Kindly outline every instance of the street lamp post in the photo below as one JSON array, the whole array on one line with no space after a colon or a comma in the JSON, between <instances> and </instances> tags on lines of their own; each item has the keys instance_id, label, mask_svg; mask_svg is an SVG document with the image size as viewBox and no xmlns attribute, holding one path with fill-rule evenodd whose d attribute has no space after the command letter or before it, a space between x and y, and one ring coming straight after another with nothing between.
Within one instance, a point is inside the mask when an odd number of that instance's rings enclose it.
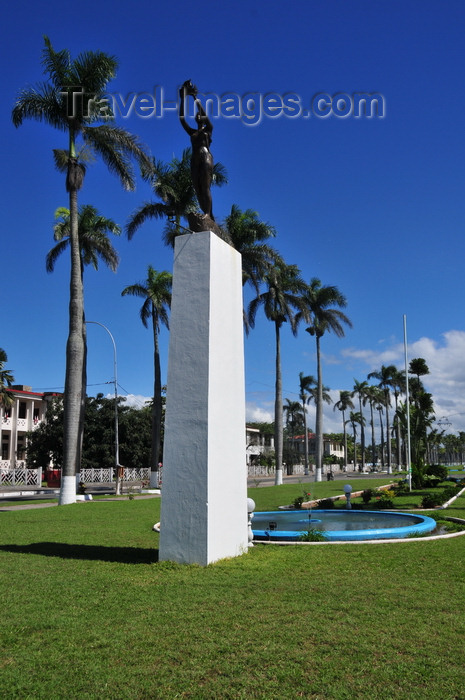
<instances>
[{"instance_id":1,"label":"street lamp post","mask_svg":"<svg viewBox=\"0 0 465 700\"><path fill-rule=\"evenodd\" d=\"M346 509L352 509L351 500L352 487L349 483L343 486L344 490L344 491L346 499Z\"/></svg>"},{"instance_id":2,"label":"street lamp post","mask_svg":"<svg viewBox=\"0 0 465 700\"><path fill-rule=\"evenodd\" d=\"M407 332L406 317L405 313L403 317L404 335L404 353L405 369L406 391L406 405L407 427L407 454L406 458L407 466L407 478L410 492L412 489L412 476L411 453L410 419L410 409L409 386L407 343Z\"/></svg>"},{"instance_id":3,"label":"street lamp post","mask_svg":"<svg viewBox=\"0 0 465 700\"><path fill-rule=\"evenodd\" d=\"M110 337L113 345L114 357L114 384L115 406L115 455L116 487L115 491L118 496L121 492L121 485L119 473L119 437L118 416L117 371L117 359L116 344L112 334L104 324L94 321L86 321L87 324L95 324L100 326L106 330Z\"/></svg>"}]
</instances>

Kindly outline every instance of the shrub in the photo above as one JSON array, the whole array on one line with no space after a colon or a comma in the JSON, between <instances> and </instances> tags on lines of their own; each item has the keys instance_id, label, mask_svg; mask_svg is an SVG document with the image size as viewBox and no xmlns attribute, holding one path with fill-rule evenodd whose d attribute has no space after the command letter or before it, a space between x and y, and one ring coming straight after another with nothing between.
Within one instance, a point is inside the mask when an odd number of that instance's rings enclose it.
<instances>
[{"instance_id":1,"label":"shrub","mask_svg":"<svg viewBox=\"0 0 465 700\"><path fill-rule=\"evenodd\" d=\"M376 497L376 505L381 508L385 509L389 508L393 508L394 504L393 503L393 499L395 496L395 492L391 489L387 489L382 491L378 492L380 495Z\"/></svg>"},{"instance_id":2,"label":"shrub","mask_svg":"<svg viewBox=\"0 0 465 700\"><path fill-rule=\"evenodd\" d=\"M436 493L437 494L426 494L422 499L421 503L421 507L426 508L434 508L438 506L442 505L444 499L442 493L441 495Z\"/></svg>"},{"instance_id":3,"label":"shrub","mask_svg":"<svg viewBox=\"0 0 465 700\"><path fill-rule=\"evenodd\" d=\"M459 491L458 491L457 487L448 485L444 487L442 494L443 502L445 502L449 500L458 494Z\"/></svg>"},{"instance_id":4,"label":"shrub","mask_svg":"<svg viewBox=\"0 0 465 700\"><path fill-rule=\"evenodd\" d=\"M335 507L334 501L330 498L325 498L327 499L322 499L317 502L316 508L323 509L331 509Z\"/></svg>"},{"instance_id":5,"label":"shrub","mask_svg":"<svg viewBox=\"0 0 465 700\"><path fill-rule=\"evenodd\" d=\"M390 499L386 497L380 497L376 499L376 506L383 509L393 508L394 506L392 499Z\"/></svg>"},{"instance_id":6,"label":"shrub","mask_svg":"<svg viewBox=\"0 0 465 700\"><path fill-rule=\"evenodd\" d=\"M426 474L426 472L423 476L423 488L435 488L441 483L442 479L434 475Z\"/></svg>"},{"instance_id":7,"label":"shrub","mask_svg":"<svg viewBox=\"0 0 465 700\"><path fill-rule=\"evenodd\" d=\"M415 489L419 489L424 488L425 483L424 476L424 464L417 465L413 463L411 467L412 471L412 487Z\"/></svg>"},{"instance_id":8,"label":"shrub","mask_svg":"<svg viewBox=\"0 0 465 700\"><path fill-rule=\"evenodd\" d=\"M371 488L368 488L363 491L361 495L364 504L367 505L375 494L375 490Z\"/></svg>"},{"instance_id":9,"label":"shrub","mask_svg":"<svg viewBox=\"0 0 465 700\"><path fill-rule=\"evenodd\" d=\"M312 528L307 531L303 532L302 533L299 538L299 541L315 542L320 541L325 541L326 539L322 531Z\"/></svg>"},{"instance_id":10,"label":"shrub","mask_svg":"<svg viewBox=\"0 0 465 700\"><path fill-rule=\"evenodd\" d=\"M434 464L436 465L431 465L427 467L426 472L427 475L433 476L442 481L446 480L449 474L447 467L439 464Z\"/></svg>"},{"instance_id":11,"label":"shrub","mask_svg":"<svg viewBox=\"0 0 465 700\"><path fill-rule=\"evenodd\" d=\"M408 483L404 478L403 480L399 480L393 488L395 492L396 495L404 495L408 493L409 493L409 487Z\"/></svg>"}]
</instances>

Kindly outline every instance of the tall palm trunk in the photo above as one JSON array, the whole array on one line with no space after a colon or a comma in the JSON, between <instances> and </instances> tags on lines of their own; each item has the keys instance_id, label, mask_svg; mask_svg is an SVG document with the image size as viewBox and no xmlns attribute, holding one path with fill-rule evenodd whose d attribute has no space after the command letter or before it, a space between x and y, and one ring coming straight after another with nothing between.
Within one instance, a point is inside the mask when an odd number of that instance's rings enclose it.
<instances>
[{"instance_id":1,"label":"tall palm trunk","mask_svg":"<svg viewBox=\"0 0 465 700\"><path fill-rule=\"evenodd\" d=\"M275 456L276 466L275 485L281 485L283 482L283 467L282 463L283 451L283 414L282 391L281 359L280 340L280 322L275 320L276 355L276 369L275 392Z\"/></svg>"},{"instance_id":2,"label":"tall palm trunk","mask_svg":"<svg viewBox=\"0 0 465 700\"><path fill-rule=\"evenodd\" d=\"M318 333L316 333L317 365L317 391L316 414L316 452L315 459L316 463L315 478L316 482L322 481L323 442L322 418L323 402L323 389L321 365L320 340Z\"/></svg>"},{"instance_id":3,"label":"tall palm trunk","mask_svg":"<svg viewBox=\"0 0 465 700\"><path fill-rule=\"evenodd\" d=\"M76 473L75 478L77 487L80 480L80 473L83 448L84 432L85 410L87 383L87 335L85 318L85 314L83 314L82 332L83 336L84 354L82 368L81 397L79 423L79 429L76 464ZM83 280L82 273L80 278Z\"/></svg>"},{"instance_id":4,"label":"tall palm trunk","mask_svg":"<svg viewBox=\"0 0 465 700\"><path fill-rule=\"evenodd\" d=\"M385 455L384 434L384 430L382 412L382 407L380 406L378 410L379 411L380 423L380 428L381 450L381 465L384 469L385 463Z\"/></svg>"},{"instance_id":5,"label":"tall palm trunk","mask_svg":"<svg viewBox=\"0 0 465 700\"><path fill-rule=\"evenodd\" d=\"M386 390L386 402L385 406L386 414L386 427L387 449L387 468L388 474L392 474L392 448L390 430L390 422L388 405L389 401L389 394Z\"/></svg>"},{"instance_id":6,"label":"tall palm trunk","mask_svg":"<svg viewBox=\"0 0 465 700\"><path fill-rule=\"evenodd\" d=\"M362 399L359 393L359 401L360 415L362 419L360 425L361 454L361 461L362 459L361 467L361 471L365 473L365 432L363 422Z\"/></svg>"},{"instance_id":7,"label":"tall palm trunk","mask_svg":"<svg viewBox=\"0 0 465 700\"><path fill-rule=\"evenodd\" d=\"M306 415L305 397L302 401L302 405L304 422L304 474L307 475L309 474L309 458L308 437L308 433Z\"/></svg>"},{"instance_id":8,"label":"tall palm trunk","mask_svg":"<svg viewBox=\"0 0 465 700\"><path fill-rule=\"evenodd\" d=\"M357 437L356 429L356 425L355 421L352 421L353 436L354 444L354 458L353 462L354 472L356 471L357 457L357 450L356 435Z\"/></svg>"},{"instance_id":9,"label":"tall palm trunk","mask_svg":"<svg viewBox=\"0 0 465 700\"><path fill-rule=\"evenodd\" d=\"M63 462L61 486L59 500L60 505L74 503L76 499L76 474L80 469L77 463L80 454L79 445L79 428L81 417L81 410L84 351L83 322L83 309L84 309L80 251L78 233L78 215L77 194L79 187L79 175L74 155L72 136L70 136L70 160L68 171L67 185L69 190L71 268L70 279L69 330L66 351L66 366L64 406Z\"/></svg>"},{"instance_id":10,"label":"tall palm trunk","mask_svg":"<svg viewBox=\"0 0 465 700\"><path fill-rule=\"evenodd\" d=\"M344 448L344 469L347 470L348 462L348 453L347 438L347 434L345 418L345 412L346 411L342 410L343 426Z\"/></svg>"},{"instance_id":11,"label":"tall palm trunk","mask_svg":"<svg viewBox=\"0 0 465 700\"><path fill-rule=\"evenodd\" d=\"M376 443L375 438L374 417L374 413L373 404L374 403L370 402L370 413L371 419L370 423L371 427L371 432L372 454L372 465L374 470L376 463Z\"/></svg>"},{"instance_id":12,"label":"tall palm trunk","mask_svg":"<svg viewBox=\"0 0 465 700\"><path fill-rule=\"evenodd\" d=\"M394 394L395 398L395 415L394 422L395 420L396 441L397 463L397 468L401 469L402 459L401 439L400 422L398 416L398 395L396 390Z\"/></svg>"},{"instance_id":13,"label":"tall palm trunk","mask_svg":"<svg viewBox=\"0 0 465 700\"><path fill-rule=\"evenodd\" d=\"M152 303L152 316L154 347L154 395L152 409L152 434L150 460L150 486L153 488L159 488L160 484L159 463L159 459L161 436L162 403L161 388L161 368L156 314L154 306Z\"/></svg>"}]
</instances>

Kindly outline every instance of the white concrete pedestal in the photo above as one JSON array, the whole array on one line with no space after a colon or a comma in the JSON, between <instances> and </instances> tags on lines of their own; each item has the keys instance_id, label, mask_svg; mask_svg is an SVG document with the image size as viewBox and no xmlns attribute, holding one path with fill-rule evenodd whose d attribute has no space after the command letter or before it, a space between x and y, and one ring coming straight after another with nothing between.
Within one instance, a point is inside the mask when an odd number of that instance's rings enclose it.
<instances>
[{"instance_id":1,"label":"white concrete pedestal","mask_svg":"<svg viewBox=\"0 0 465 700\"><path fill-rule=\"evenodd\" d=\"M246 551L248 543L247 485L245 447L245 408L241 255L210 231L176 237L174 263L164 447L159 559L184 563L208 564L222 558L236 556Z\"/></svg>"}]
</instances>

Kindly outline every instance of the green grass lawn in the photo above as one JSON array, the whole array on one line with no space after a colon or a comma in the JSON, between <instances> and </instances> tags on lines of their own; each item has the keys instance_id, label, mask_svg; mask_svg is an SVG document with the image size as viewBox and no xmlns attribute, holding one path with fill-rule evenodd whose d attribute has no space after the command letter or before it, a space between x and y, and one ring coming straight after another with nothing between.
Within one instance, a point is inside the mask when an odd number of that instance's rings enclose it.
<instances>
[{"instance_id":1,"label":"green grass lawn","mask_svg":"<svg viewBox=\"0 0 465 700\"><path fill-rule=\"evenodd\" d=\"M160 499L83 503L62 507L0 513L0 579L2 594L0 695L4 698L31 698L218 699L373 699L400 698L449 700L465 697L465 675L461 650L465 633L463 606L465 598L464 570L465 536L430 542L419 540L401 544L349 544L314 546L256 546L240 558L222 561L204 568L157 561L158 535L150 530L159 517ZM281 505L272 487L251 489L250 494L262 510ZM465 518L465 500L462 496L450 509L450 514ZM285 502L301 494L300 484L294 496L290 484L280 488ZM330 482L310 485L312 491L342 486Z\"/></svg>"},{"instance_id":2,"label":"green grass lawn","mask_svg":"<svg viewBox=\"0 0 465 700\"><path fill-rule=\"evenodd\" d=\"M317 482L310 482L249 489L249 496L254 499L257 511L277 510L279 506L292 504L294 500L305 493L311 492L310 500L322 499L343 494L344 481ZM442 485L437 487L419 490L413 490L403 495L396 495L392 502L395 509L412 509L419 508L423 497L427 494L443 493ZM376 479L359 478L347 480L351 485L354 492L362 491L366 489L375 489L397 481L397 479L385 477ZM366 507L361 497L352 496L351 501L353 509L378 509L374 497ZM344 508L346 502L343 498L340 502L336 501L336 507ZM451 485L451 482L443 482L443 485ZM457 487L457 492L461 491Z\"/></svg>"},{"instance_id":3,"label":"green grass lawn","mask_svg":"<svg viewBox=\"0 0 465 700\"><path fill-rule=\"evenodd\" d=\"M256 503L256 510L264 511L269 510L277 510L279 506L292 504L295 498L301 496L305 493L311 492L310 500L320 499L339 495L343 494L343 487L346 482L341 480L334 481L310 482L306 482L254 488L248 490L249 496L253 498ZM394 482L393 478L386 477L375 479L362 478L358 479L351 478L346 481L351 484L354 491L360 491L369 488L374 488Z\"/></svg>"}]
</instances>

